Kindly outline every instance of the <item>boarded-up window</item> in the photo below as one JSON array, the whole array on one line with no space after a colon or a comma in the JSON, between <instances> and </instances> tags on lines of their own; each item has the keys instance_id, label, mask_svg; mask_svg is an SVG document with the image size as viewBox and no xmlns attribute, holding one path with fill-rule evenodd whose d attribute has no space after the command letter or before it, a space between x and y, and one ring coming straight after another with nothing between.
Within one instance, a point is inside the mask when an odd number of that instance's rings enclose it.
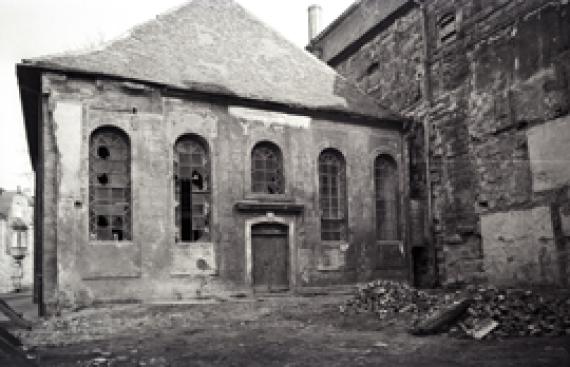
<instances>
[{"instance_id":1,"label":"boarded-up window","mask_svg":"<svg viewBox=\"0 0 570 367\"><path fill-rule=\"evenodd\" d=\"M274 144L267 142L263 142L256 145L252 150L251 163L251 184L253 193L274 194L284 194L283 164L282 155L280 149Z\"/></svg>"},{"instance_id":2,"label":"boarded-up window","mask_svg":"<svg viewBox=\"0 0 570 367\"><path fill-rule=\"evenodd\" d=\"M131 159L129 138L124 132L117 128L111 127L102 127L93 132L90 139L89 160L89 217L90 239L95 240L114 240L118 241L131 240Z\"/></svg>"},{"instance_id":3,"label":"boarded-up window","mask_svg":"<svg viewBox=\"0 0 570 367\"><path fill-rule=\"evenodd\" d=\"M335 241L346 240L347 220L346 195L346 177L345 162L341 153L333 149L327 149L320 154L318 163L319 169L319 189L321 220L321 239L324 241Z\"/></svg>"},{"instance_id":4,"label":"boarded-up window","mask_svg":"<svg viewBox=\"0 0 570 367\"><path fill-rule=\"evenodd\" d=\"M379 155L375 161L374 168L375 188L376 210L376 231L378 240L399 240L399 235L398 225L399 207L398 170L397 165L394 159L387 155Z\"/></svg>"},{"instance_id":5,"label":"boarded-up window","mask_svg":"<svg viewBox=\"0 0 570 367\"><path fill-rule=\"evenodd\" d=\"M210 240L210 216L211 200L210 165L208 149L205 141L197 136L191 135L185 135L178 139L174 148L174 173L175 207L176 241L191 242Z\"/></svg>"}]
</instances>

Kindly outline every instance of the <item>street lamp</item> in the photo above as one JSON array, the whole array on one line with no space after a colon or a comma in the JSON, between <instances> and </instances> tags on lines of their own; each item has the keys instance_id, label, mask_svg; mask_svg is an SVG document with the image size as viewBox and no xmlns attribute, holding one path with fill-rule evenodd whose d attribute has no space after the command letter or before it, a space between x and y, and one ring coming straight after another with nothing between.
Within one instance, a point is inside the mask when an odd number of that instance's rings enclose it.
<instances>
[{"instance_id":1,"label":"street lamp","mask_svg":"<svg viewBox=\"0 0 570 367\"><path fill-rule=\"evenodd\" d=\"M28 250L27 235L28 226L20 218L16 218L11 225L12 233L12 244L10 254L14 259L16 267L16 273L12 277L14 288L16 292L20 292L22 290L23 270L23 260L27 254Z\"/></svg>"}]
</instances>

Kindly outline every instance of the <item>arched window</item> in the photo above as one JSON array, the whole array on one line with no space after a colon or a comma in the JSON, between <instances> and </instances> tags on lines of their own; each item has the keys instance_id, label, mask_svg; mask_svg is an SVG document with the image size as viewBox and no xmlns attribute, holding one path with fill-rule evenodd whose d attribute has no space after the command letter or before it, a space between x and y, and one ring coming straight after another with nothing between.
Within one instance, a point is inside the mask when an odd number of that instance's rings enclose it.
<instances>
[{"instance_id":1,"label":"arched window","mask_svg":"<svg viewBox=\"0 0 570 367\"><path fill-rule=\"evenodd\" d=\"M284 194L283 164L282 155L280 149L274 144L267 142L260 142L253 148L251 156L251 185L253 193L274 194Z\"/></svg>"},{"instance_id":2,"label":"arched window","mask_svg":"<svg viewBox=\"0 0 570 367\"><path fill-rule=\"evenodd\" d=\"M398 222L399 214L399 199L398 170L396 161L390 155L380 155L375 159L374 168L375 189L376 211L376 232L377 240L399 240L399 226Z\"/></svg>"},{"instance_id":3,"label":"arched window","mask_svg":"<svg viewBox=\"0 0 570 367\"><path fill-rule=\"evenodd\" d=\"M174 147L174 173L175 207L176 241L188 242L205 241L210 241L211 182L209 151L206 143L202 138L192 135L184 135L177 140Z\"/></svg>"},{"instance_id":4,"label":"arched window","mask_svg":"<svg viewBox=\"0 0 570 367\"><path fill-rule=\"evenodd\" d=\"M131 224L131 158L129 138L123 131L117 128L105 126L97 129L91 135L89 149L89 224L91 240L108 240L123 241L132 239Z\"/></svg>"},{"instance_id":5,"label":"arched window","mask_svg":"<svg viewBox=\"0 0 570 367\"><path fill-rule=\"evenodd\" d=\"M346 240L347 224L346 183L346 175L345 162L341 153L333 149L326 149L320 154L318 162L319 176L319 190L320 202L321 224L321 239L325 241L335 241Z\"/></svg>"}]
</instances>

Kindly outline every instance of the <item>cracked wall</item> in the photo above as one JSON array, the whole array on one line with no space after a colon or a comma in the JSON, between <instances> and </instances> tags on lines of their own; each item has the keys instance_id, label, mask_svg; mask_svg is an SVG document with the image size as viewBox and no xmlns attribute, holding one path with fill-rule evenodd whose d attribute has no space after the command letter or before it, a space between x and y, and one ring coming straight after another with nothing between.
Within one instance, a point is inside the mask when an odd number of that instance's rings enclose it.
<instances>
[{"instance_id":1,"label":"cracked wall","mask_svg":"<svg viewBox=\"0 0 570 367\"><path fill-rule=\"evenodd\" d=\"M408 276L406 268L385 270L377 268L369 256L375 251L373 161L379 153L390 153L402 168L408 159L400 131L393 127L378 127L341 120L337 121L229 105L218 101L211 103L165 95L159 90L144 85L108 80L77 79L54 74L44 74L43 91L46 96L43 127L44 205L43 231L45 296L49 306L54 307L63 293L73 300L83 294L98 300L132 300L175 299L212 295L225 295L252 291L246 281L246 223L253 218L274 215L288 218L294 222L295 266L295 283L300 287L337 285L370 279L383 273L404 279ZM131 151L132 239L123 241L96 241L89 237L89 138L94 129L108 125L116 126L128 134ZM207 142L211 163L211 187L212 197L210 241L186 243L175 241L173 148L177 138L185 134L197 134ZM348 241L323 243L320 239L320 222L317 160L322 149L334 147L343 153L347 164ZM283 155L285 184L284 193L273 197L251 193L251 150L259 141L270 141L280 147ZM400 185L409 178L403 168L400 172ZM402 216L402 239L406 236L406 219ZM408 194L404 189L400 205L404 206ZM302 208L300 214L287 208L296 205ZM240 210L238 203L251 210ZM275 209L262 209L268 204Z\"/></svg>"},{"instance_id":2,"label":"cracked wall","mask_svg":"<svg viewBox=\"0 0 570 367\"><path fill-rule=\"evenodd\" d=\"M429 226L437 262L439 283L499 281L511 283L568 285L565 264L567 260L566 239L557 225L541 226L553 240L546 243L525 238L521 247L546 247L550 262L539 262L540 254L530 249L499 257L490 265L494 256L509 245L491 238L488 225L482 226L482 218L494 218L506 224L501 230L515 237L528 216L519 213L565 205L569 171L567 142L570 74L570 11L567 1L530 0L525 2L478 0L428 0L422 10L416 5L378 29L376 35L361 39L358 47L352 46L353 52L335 61L334 67L384 104L418 121L426 130L429 148L429 175L431 209ZM545 217L540 220L556 222L559 216L541 212ZM539 268L525 272L525 264L532 264ZM453 19L454 31L450 33L449 19ZM510 269L502 275L501 264ZM513 276L519 268L525 275ZM419 143L415 149L425 148Z\"/></svg>"}]
</instances>

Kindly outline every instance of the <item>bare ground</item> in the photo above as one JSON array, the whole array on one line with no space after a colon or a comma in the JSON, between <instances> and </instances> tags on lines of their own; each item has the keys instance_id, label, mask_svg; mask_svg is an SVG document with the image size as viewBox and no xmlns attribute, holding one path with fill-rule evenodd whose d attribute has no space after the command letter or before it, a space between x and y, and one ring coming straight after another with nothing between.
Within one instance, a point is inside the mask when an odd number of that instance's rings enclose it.
<instances>
[{"instance_id":1,"label":"bare ground","mask_svg":"<svg viewBox=\"0 0 570 367\"><path fill-rule=\"evenodd\" d=\"M406 320L394 320L388 324L379 322L372 314L344 316L337 311L346 296L318 296L314 297L282 297L262 298L212 304L176 305L127 305L97 308L66 314L59 318L41 322L31 331L21 335L26 345L33 346L32 352L41 366L292 366L501 366L570 366L570 337L550 338L517 338L505 340L478 341L452 338L446 335L419 337L409 335L406 331Z\"/></svg>"}]
</instances>

